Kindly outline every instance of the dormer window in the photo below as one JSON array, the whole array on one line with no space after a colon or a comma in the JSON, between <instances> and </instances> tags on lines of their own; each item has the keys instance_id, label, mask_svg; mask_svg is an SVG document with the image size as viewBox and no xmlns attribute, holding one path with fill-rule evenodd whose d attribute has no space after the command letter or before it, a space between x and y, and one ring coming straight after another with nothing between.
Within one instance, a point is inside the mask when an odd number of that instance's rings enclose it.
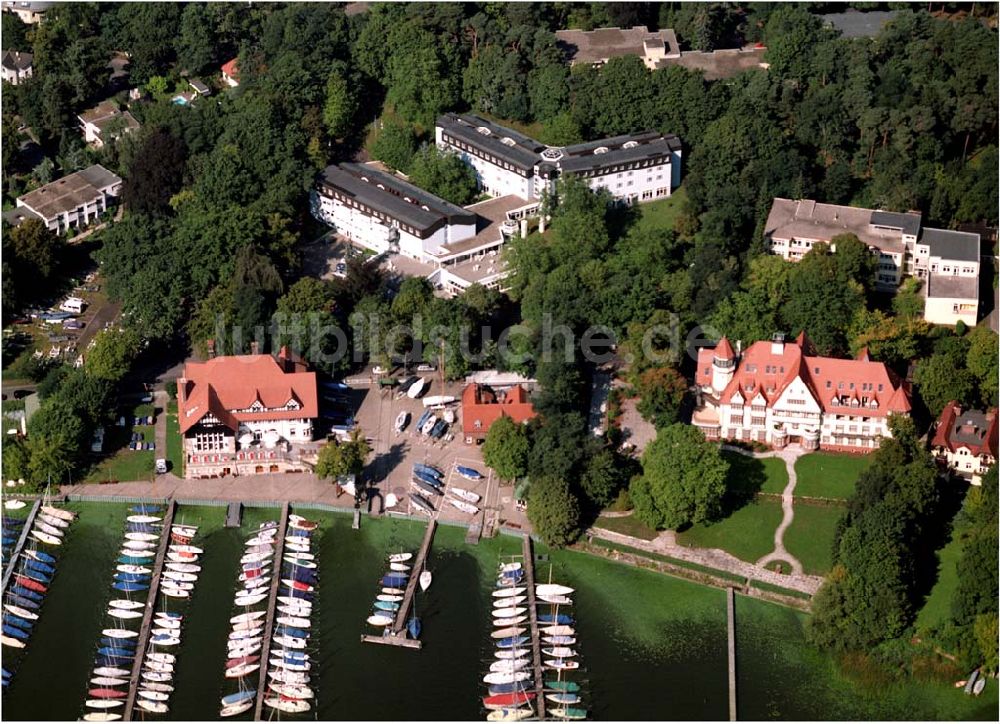
<instances>
[{"instance_id":1,"label":"dormer window","mask_svg":"<svg viewBox=\"0 0 1000 724\"><path fill-rule=\"evenodd\" d=\"M260 400L255 400L251 405L249 409L253 412L257 412L262 411L264 407Z\"/></svg>"},{"instance_id":2,"label":"dormer window","mask_svg":"<svg viewBox=\"0 0 1000 724\"><path fill-rule=\"evenodd\" d=\"M300 405L296 399L290 399L286 405L286 409L292 410L299 409Z\"/></svg>"},{"instance_id":3,"label":"dormer window","mask_svg":"<svg viewBox=\"0 0 1000 724\"><path fill-rule=\"evenodd\" d=\"M491 132L489 128L484 127L480 126L481 127L477 127L477 132L485 136L487 136L491 135Z\"/></svg>"},{"instance_id":4,"label":"dormer window","mask_svg":"<svg viewBox=\"0 0 1000 724\"><path fill-rule=\"evenodd\" d=\"M515 146L515 142L512 138L506 137L505 137L501 139L501 143L509 147L511 147Z\"/></svg>"},{"instance_id":5,"label":"dormer window","mask_svg":"<svg viewBox=\"0 0 1000 724\"><path fill-rule=\"evenodd\" d=\"M596 148L593 153L596 155L607 153L609 149L606 147L603 146Z\"/></svg>"},{"instance_id":6,"label":"dormer window","mask_svg":"<svg viewBox=\"0 0 1000 724\"><path fill-rule=\"evenodd\" d=\"M623 144L622 148L625 149L633 148L639 145L638 142L634 141L628 141Z\"/></svg>"}]
</instances>

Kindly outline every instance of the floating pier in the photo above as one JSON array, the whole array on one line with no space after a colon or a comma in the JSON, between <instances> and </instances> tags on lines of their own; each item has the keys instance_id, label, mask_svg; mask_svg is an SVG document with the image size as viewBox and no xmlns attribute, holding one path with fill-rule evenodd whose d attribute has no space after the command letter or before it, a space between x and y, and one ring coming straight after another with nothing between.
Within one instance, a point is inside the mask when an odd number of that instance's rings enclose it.
<instances>
[{"instance_id":1,"label":"floating pier","mask_svg":"<svg viewBox=\"0 0 1000 724\"><path fill-rule=\"evenodd\" d=\"M242 503L238 502L232 502L228 505L225 523L225 528L238 528L241 526L242 518Z\"/></svg>"},{"instance_id":2,"label":"floating pier","mask_svg":"<svg viewBox=\"0 0 1000 724\"><path fill-rule=\"evenodd\" d=\"M40 508L42 501L41 499L37 499L25 520L19 538L11 552L9 561L3 573L2 584L2 591L5 593L11 577L16 567L17 561L23 550Z\"/></svg>"},{"instance_id":3,"label":"floating pier","mask_svg":"<svg viewBox=\"0 0 1000 724\"><path fill-rule=\"evenodd\" d=\"M360 509L356 508L354 511L352 525L352 529L356 530L360 529L360 525L361 517Z\"/></svg>"},{"instance_id":4,"label":"floating pier","mask_svg":"<svg viewBox=\"0 0 1000 724\"><path fill-rule=\"evenodd\" d=\"M523 555L522 564L525 574L527 589L529 615L534 675L534 682L536 694L537 720L545 720L544 674L542 664L540 645L540 636L535 595L534 558L531 537L527 534L523 535Z\"/></svg>"},{"instance_id":5,"label":"floating pier","mask_svg":"<svg viewBox=\"0 0 1000 724\"><path fill-rule=\"evenodd\" d=\"M422 643L417 639L412 639L407 636L406 629L407 618L416 590L420 573L423 569L426 558L430 548L437 523L434 518L429 520L423 541L412 568L402 602L392 625L388 627L385 634L377 636L371 635L361 635L362 642L374 643L398 646L415 649L422 649Z\"/></svg>"},{"instance_id":6,"label":"floating pier","mask_svg":"<svg viewBox=\"0 0 1000 724\"><path fill-rule=\"evenodd\" d=\"M262 712L266 691L268 687L267 678L268 666L275 616L277 595L281 581L281 571L289 511L289 505L286 501L282 508L274 556L272 564L272 579L265 619L260 657L259 679L257 688L254 712L254 720L259 722L262 718Z\"/></svg>"},{"instance_id":7,"label":"floating pier","mask_svg":"<svg viewBox=\"0 0 1000 724\"><path fill-rule=\"evenodd\" d=\"M737 694L736 671L735 628L734 603L734 589L730 586L727 590L728 645L728 687L729 721L737 721Z\"/></svg>"},{"instance_id":8,"label":"floating pier","mask_svg":"<svg viewBox=\"0 0 1000 724\"><path fill-rule=\"evenodd\" d=\"M167 507L162 522L162 533L153 566L147 599L136 647L136 653L129 681L129 689L123 716L123 721L131 721L135 707L141 672L147 648L159 591L159 586L167 549L170 543L172 522L176 511L176 501L171 498L167 503Z\"/></svg>"}]
</instances>

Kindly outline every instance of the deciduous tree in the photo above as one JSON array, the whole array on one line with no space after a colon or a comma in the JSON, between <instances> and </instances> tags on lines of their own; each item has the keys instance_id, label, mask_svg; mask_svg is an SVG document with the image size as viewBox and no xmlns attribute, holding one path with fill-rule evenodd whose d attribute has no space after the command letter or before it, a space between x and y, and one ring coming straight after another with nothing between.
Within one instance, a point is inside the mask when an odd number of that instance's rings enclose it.
<instances>
[{"instance_id":1,"label":"deciduous tree","mask_svg":"<svg viewBox=\"0 0 1000 724\"><path fill-rule=\"evenodd\" d=\"M527 471L527 461L530 444L525 426L517 423L507 416L502 416L493 423L488 432L482 448L484 462L496 471L502 480L513 480L523 477Z\"/></svg>"},{"instance_id":2,"label":"deciduous tree","mask_svg":"<svg viewBox=\"0 0 1000 724\"><path fill-rule=\"evenodd\" d=\"M579 501L566 480L555 476L544 476L533 478L528 496L527 516L535 533L539 535L546 545L560 547L571 543L579 536L580 514Z\"/></svg>"}]
</instances>

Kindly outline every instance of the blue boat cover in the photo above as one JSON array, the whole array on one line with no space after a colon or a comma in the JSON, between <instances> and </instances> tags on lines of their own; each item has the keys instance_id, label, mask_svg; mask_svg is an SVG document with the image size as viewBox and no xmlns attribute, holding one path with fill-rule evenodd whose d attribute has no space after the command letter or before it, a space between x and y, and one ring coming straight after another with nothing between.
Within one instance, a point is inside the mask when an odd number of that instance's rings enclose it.
<instances>
[{"instance_id":1,"label":"blue boat cover","mask_svg":"<svg viewBox=\"0 0 1000 724\"><path fill-rule=\"evenodd\" d=\"M129 582L117 582L113 584L113 588L118 591L129 592L144 591L149 589L149 585Z\"/></svg>"},{"instance_id":2,"label":"blue boat cover","mask_svg":"<svg viewBox=\"0 0 1000 724\"><path fill-rule=\"evenodd\" d=\"M564 614L539 614L537 617L538 622L541 623L565 625L569 625L573 623L573 620L571 616Z\"/></svg>"},{"instance_id":3,"label":"blue boat cover","mask_svg":"<svg viewBox=\"0 0 1000 724\"><path fill-rule=\"evenodd\" d=\"M42 594L19 585L16 585L11 588L11 592L35 601L40 601L44 598Z\"/></svg>"}]
</instances>

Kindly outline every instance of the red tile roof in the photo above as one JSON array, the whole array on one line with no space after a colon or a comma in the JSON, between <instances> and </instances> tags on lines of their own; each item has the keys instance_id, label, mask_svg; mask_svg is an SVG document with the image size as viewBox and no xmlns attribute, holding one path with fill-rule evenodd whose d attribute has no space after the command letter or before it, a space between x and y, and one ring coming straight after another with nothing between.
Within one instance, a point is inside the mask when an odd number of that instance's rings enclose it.
<instances>
[{"instance_id":1,"label":"red tile roof","mask_svg":"<svg viewBox=\"0 0 1000 724\"><path fill-rule=\"evenodd\" d=\"M221 66L221 70L223 74L235 80L239 81L239 71L237 65L238 59L234 58Z\"/></svg>"},{"instance_id":2,"label":"red tile roof","mask_svg":"<svg viewBox=\"0 0 1000 724\"><path fill-rule=\"evenodd\" d=\"M732 347L727 338L723 336L714 349L714 356L723 359L733 359L736 357Z\"/></svg>"},{"instance_id":3,"label":"red tile roof","mask_svg":"<svg viewBox=\"0 0 1000 724\"><path fill-rule=\"evenodd\" d=\"M470 384L465 387L462 396L462 421L464 434L474 436L484 436L495 421L505 415L518 423L522 423L535 417L536 413L528 398L528 392L520 385L515 385L504 394L498 394L491 388L484 385Z\"/></svg>"},{"instance_id":4,"label":"red tile roof","mask_svg":"<svg viewBox=\"0 0 1000 724\"><path fill-rule=\"evenodd\" d=\"M884 363L871 361L866 355L856 360L814 356L804 353L803 348L811 352L811 343L802 333L795 341L778 344L768 341L756 342L745 351L730 382L720 395L720 401L727 404L738 391L747 403L761 393L769 406L778 399L786 387L798 377L802 378L825 413L845 413L852 409L852 400L858 400L853 409L863 410L867 416L883 417L891 413L908 413L911 408L907 386ZM714 350L703 348L699 350L696 383L700 386L711 385Z\"/></svg>"},{"instance_id":5,"label":"red tile roof","mask_svg":"<svg viewBox=\"0 0 1000 724\"><path fill-rule=\"evenodd\" d=\"M996 458L998 449L998 433L997 408L990 409L985 415L979 410L964 410L955 400L947 404L938 419L932 443L932 447L946 448L955 453L960 447L966 447L974 455L978 456L984 453Z\"/></svg>"},{"instance_id":6,"label":"red tile roof","mask_svg":"<svg viewBox=\"0 0 1000 724\"><path fill-rule=\"evenodd\" d=\"M210 413L232 430L237 430L240 422L311 418L318 417L318 399L315 373L302 371L304 367L300 361L290 358L283 350L277 359L269 355L247 355L218 357L204 362L187 362L182 376L178 381L179 428L182 435ZM299 409L274 409L259 411L245 411L257 401L265 408L284 408L292 399L298 403Z\"/></svg>"}]
</instances>

